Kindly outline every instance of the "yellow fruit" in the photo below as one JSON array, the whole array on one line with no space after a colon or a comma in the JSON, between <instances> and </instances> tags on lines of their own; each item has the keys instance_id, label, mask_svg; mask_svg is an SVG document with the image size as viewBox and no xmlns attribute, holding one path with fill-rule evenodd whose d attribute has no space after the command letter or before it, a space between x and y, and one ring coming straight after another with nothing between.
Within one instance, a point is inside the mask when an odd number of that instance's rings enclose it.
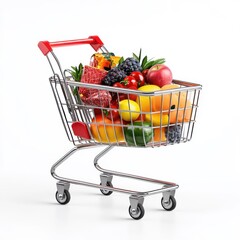
<instances>
[{"instance_id":1,"label":"yellow fruit","mask_svg":"<svg viewBox=\"0 0 240 240\"><path fill-rule=\"evenodd\" d=\"M140 113L140 109L139 105L135 101L127 99L125 99L119 102L119 113L122 119L126 121L134 121L139 117Z\"/></svg>"},{"instance_id":2,"label":"yellow fruit","mask_svg":"<svg viewBox=\"0 0 240 240\"><path fill-rule=\"evenodd\" d=\"M168 115L166 113L165 115L158 113L153 113L151 114L145 114L145 120L150 122L154 125L152 126L161 126L168 125L169 119Z\"/></svg>"},{"instance_id":3,"label":"yellow fruit","mask_svg":"<svg viewBox=\"0 0 240 240\"><path fill-rule=\"evenodd\" d=\"M118 64L121 57L115 56L110 56L110 59L103 54L101 53L95 53L92 57L91 61L92 61L91 65L99 69L111 68L116 67L117 63Z\"/></svg>"},{"instance_id":4,"label":"yellow fruit","mask_svg":"<svg viewBox=\"0 0 240 240\"><path fill-rule=\"evenodd\" d=\"M111 68L116 67L116 65L120 62L118 61L122 58L118 56L110 56L111 62Z\"/></svg>"},{"instance_id":5,"label":"yellow fruit","mask_svg":"<svg viewBox=\"0 0 240 240\"><path fill-rule=\"evenodd\" d=\"M153 96L146 96L140 95L142 96L138 96L136 101L139 105L141 110L141 112L152 112L151 105L152 107L152 100ZM145 85L137 89L140 91L147 92L153 92L157 91L161 89L159 86L155 85Z\"/></svg>"},{"instance_id":6,"label":"yellow fruit","mask_svg":"<svg viewBox=\"0 0 240 240\"><path fill-rule=\"evenodd\" d=\"M138 88L138 90L148 92L159 90L162 88L158 87L160 86L149 84L142 86Z\"/></svg>"}]
</instances>

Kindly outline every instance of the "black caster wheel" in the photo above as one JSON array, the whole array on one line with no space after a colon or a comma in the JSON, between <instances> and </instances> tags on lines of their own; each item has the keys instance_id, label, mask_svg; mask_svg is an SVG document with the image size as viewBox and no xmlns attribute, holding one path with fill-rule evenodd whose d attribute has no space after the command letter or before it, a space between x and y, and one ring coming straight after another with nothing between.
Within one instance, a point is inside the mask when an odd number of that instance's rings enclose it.
<instances>
[{"instance_id":1,"label":"black caster wheel","mask_svg":"<svg viewBox=\"0 0 240 240\"><path fill-rule=\"evenodd\" d=\"M162 206L165 210L170 211L174 210L176 206L176 198L175 200L174 196L170 196L169 201L168 203L164 202L163 199L163 197L161 201Z\"/></svg>"},{"instance_id":2,"label":"black caster wheel","mask_svg":"<svg viewBox=\"0 0 240 240\"><path fill-rule=\"evenodd\" d=\"M139 203L137 206L137 208L134 212L132 209L130 204L129 209L129 213L132 218L136 220L138 220L142 218L144 216L145 212L143 205Z\"/></svg>"},{"instance_id":3,"label":"black caster wheel","mask_svg":"<svg viewBox=\"0 0 240 240\"><path fill-rule=\"evenodd\" d=\"M57 201L59 201L57 202L63 205L69 203L69 202L71 198L70 194L68 190L64 190L64 193L63 194L59 194L58 191L57 191L55 196Z\"/></svg>"},{"instance_id":4,"label":"black caster wheel","mask_svg":"<svg viewBox=\"0 0 240 240\"><path fill-rule=\"evenodd\" d=\"M114 192L106 189L100 189L100 190L102 194L107 196L112 194ZM106 186L107 185L109 187L113 187L112 183L111 182L107 182ZM99 184L102 185L102 183Z\"/></svg>"}]
</instances>

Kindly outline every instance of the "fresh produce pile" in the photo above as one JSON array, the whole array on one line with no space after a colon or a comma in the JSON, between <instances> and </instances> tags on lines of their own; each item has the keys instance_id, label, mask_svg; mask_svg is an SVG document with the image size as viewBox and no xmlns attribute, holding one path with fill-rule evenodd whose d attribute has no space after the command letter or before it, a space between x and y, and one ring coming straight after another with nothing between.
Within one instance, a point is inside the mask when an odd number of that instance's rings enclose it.
<instances>
[{"instance_id":1,"label":"fresh produce pile","mask_svg":"<svg viewBox=\"0 0 240 240\"><path fill-rule=\"evenodd\" d=\"M131 146L145 146L150 142L167 142L171 143L180 142L183 123L190 121L192 110L192 104L184 91L165 92L162 94L152 94L158 91L176 89L180 89L180 85L172 83L172 73L169 67L165 66L165 58L155 59L150 59L146 56L142 58L141 48L138 56L133 53L133 56L126 58L116 56L112 53L97 53L92 56L90 64L84 66L81 64L77 67L72 67L71 74L75 81L91 84L104 85L113 87L113 91L105 90L101 90L95 87L79 87L74 89L74 94L83 104L94 108L94 115L90 124L91 135L96 141L105 143L124 142ZM149 95L143 94L149 91ZM124 91L126 89L131 91Z\"/></svg>"}]
</instances>

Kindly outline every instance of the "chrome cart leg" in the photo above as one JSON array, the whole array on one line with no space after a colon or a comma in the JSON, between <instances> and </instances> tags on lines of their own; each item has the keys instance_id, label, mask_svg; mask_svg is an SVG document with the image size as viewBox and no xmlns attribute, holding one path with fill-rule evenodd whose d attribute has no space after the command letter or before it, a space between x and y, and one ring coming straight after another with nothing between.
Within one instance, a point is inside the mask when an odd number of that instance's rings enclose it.
<instances>
[{"instance_id":1,"label":"chrome cart leg","mask_svg":"<svg viewBox=\"0 0 240 240\"><path fill-rule=\"evenodd\" d=\"M111 184L109 187L107 183L106 186L100 185L102 184L97 184L89 182L82 181L74 179L63 177L60 176L56 174L56 169L63 163L73 154L77 151L82 149L92 147L96 147L96 145L90 144L88 145L83 145L75 147L68 152L62 157L52 166L51 170L51 174L53 177L61 182L65 183L82 185L86 186L91 187L102 189L110 191L115 191L130 194L134 194L135 192L136 191L127 190L119 188L113 188ZM107 179L107 182L111 183L111 177L113 174L106 172L103 171L103 181L106 181ZM103 155L109 151L112 147L108 147L101 152L101 155ZM67 189L64 190L68 191Z\"/></svg>"},{"instance_id":2,"label":"chrome cart leg","mask_svg":"<svg viewBox=\"0 0 240 240\"><path fill-rule=\"evenodd\" d=\"M143 206L143 202L145 197L155 194L162 193L163 195L161 202L162 206L165 210L169 211L173 210L176 206L176 201L174 197L175 191L178 187L177 184L160 180L148 178L140 176L109 170L103 168L99 166L98 161L101 158L113 148L113 146L109 146L99 153L94 159L94 167L101 172L100 179L100 184L76 180L59 176L56 173L56 169L64 162L73 154L79 150L91 147L95 147L95 145L90 144L88 145L83 145L75 147L68 152L53 165L51 169L51 173L53 177L59 181L57 184L56 200L61 204L67 204L70 200L70 195L69 190L70 184L75 184L82 185L90 187L98 188L105 195L110 195L114 191L129 194L130 196L130 200L129 213L132 218L137 220L142 218L145 213ZM161 185L161 187L156 189L143 192L138 192L138 191L113 187L112 182L113 176L124 177L139 180L150 182Z\"/></svg>"},{"instance_id":3,"label":"chrome cart leg","mask_svg":"<svg viewBox=\"0 0 240 240\"><path fill-rule=\"evenodd\" d=\"M130 200L129 213L132 218L136 220L138 220L142 218L144 216L145 212L143 205L144 199L144 197L143 196L131 195L129 198Z\"/></svg>"},{"instance_id":4,"label":"chrome cart leg","mask_svg":"<svg viewBox=\"0 0 240 240\"><path fill-rule=\"evenodd\" d=\"M106 148L97 155L94 160L94 165L97 170L101 172L105 175L108 175L121 177L130 178L143 181L150 182L157 184L162 185L161 188L156 189L144 192L138 192L130 190L126 190L120 191L133 195L144 196L149 196L154 194L163 193L167 191L173 193L170 195L174 196L175 192L175 190L179 187L177 184L170 182L160 180L149 178L144 177L116 171L111 170L103 168L98 163L101 158L112 149L113 149L113 146L109 146ZM118 190L117 188L116 191Z\"/></svg>"},{"instance_id":5,"label":"chrome cart leg","mask_svg":"<svg viewBox=\"0 0 240 240\"><path fill-rule=\"evenodd\" d=\"M171 210L175 209L176 205L176 200L174 196L175 196L175 190L167 190L162 193L163 195L161 202L163 208L168 211L173 211ZM166 185L162 188L168 188L172 186L170 186Z\"/></svg>"},{"instance_id":6,"label":"chrome cart leg","mask_svg":"<svg viewBox=\"0 0 240 240\"><path fill-rule=\"evenodd\" d=\"M104 187L108 186L109 187L113 187L112 182L113 175L112 177L112 175L104 174L104 173L100 175L100 179L101 181L100 185L104 186ZM106 189L100 189L100 191L101 191L103 195L110 195L114 192Z\"/></svg>"},{"instance_id":7,"label":"chrome cart leg","mask_svg":"<svg viewBox=\"0 0 240 240\"><path fill-rule=\"evenodd\" d=\"M59 194L63 195L63 194L65 190L69 191L70 185L70 183L61 181L60 181L56 183L57 187L57 190Z\"/></svg>"},{"instance_id":8,"label":"chrome cart leg","mask_svg":"<svg viewBox=\"0 0 240 240\"><path fill-rule=\"evenodd\" d=\"M170 182L154 179L144 177L125 173L110 170L100 167L98 161L107 153L113 148L113 146L109 146L106 148L95 157L94 164L95 168L104 174L101 175L105 176L104 183L108 181L107 178L109 176L116 176L136 179L154 183L162 185L161 187L153 190L142 192L136 192L136 191L120 189L121 192L131 194L130 199L130 203L129 212L130 216L134 219L141 219L144 215L144 209L142 204L143 202L143 197L148 196L155 194L162 193L163 195L161 202L163 208L168 211L175 209L176 205L176 201L174 197L176 189L179 187L177 184ZM109 195L113 192L109 189L105 189L100 191L105 195ZM113 191L120 191L117 188L112 188ZM103 185L104 186L113 186L111 185Z\"/></svg>"},{"instance_id":9,"label":"chrome cart leg","mask_svg":"<svg viewBox=\"0 0 240 240\"><path fill-rule=\"evenodd\" d=\"M70 192L69 194L70 183L61 181L60 180L57 184L56 200L61 204L67 204L70 200Z\"/></svg>"}]
</instances>

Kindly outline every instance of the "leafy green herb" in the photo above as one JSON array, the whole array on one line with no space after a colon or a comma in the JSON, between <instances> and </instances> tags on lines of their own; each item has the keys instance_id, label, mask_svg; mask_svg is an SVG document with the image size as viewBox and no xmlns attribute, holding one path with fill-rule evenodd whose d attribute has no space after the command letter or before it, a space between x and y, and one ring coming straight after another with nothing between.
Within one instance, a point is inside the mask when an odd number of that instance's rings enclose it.
<instances>
[{"instance_id":1,"label":"leafy green herb","mask_svg":"<svg viewBox=\"0 0 240 240\"><path fill-rule=\"evenodd\" d=\"M80 82L81 80L82 75L83 71L83 66L81 62L78 67L74 66L71 66L72 70L70 70L70 73L75 81Z\"/></svg>"},{"instance_id":2,"label":"leafy green herb","mask_svg":"<svg viewBox=\"0 0 240 240\"><path fill-rule=\"evenodd\" d=\"M118 65L122 63L124 61L124 57L121 57L119 61Z\"/></svg>"},{"instance_id":3,"label":"leafy green herb","mask_svg":"<svg viewBox=\"0 0 240 240\"><path fill-rule=\"evenodd\" d=\"M165 62L165 58L162 58L154 60L152 59L154 58L148 59L148 57L146 56L142 59L141 60L142 56L142 51L141 47L139 53L138 57L134 52L133 54L133 58L134 58L141 64L142 70L148 69L152 67L154 65L159 64L163 64Z\"/></svg>"},{"instance_id":4,"label":"leafy green herb","mask_svg":"<svg viewBox=\"0 0 240 240\"><path fill-rule=\"evenodd\" d=\"M83 72L83 65L81 62L78 67L74 66L71 66L70 74L71 74L73 78L76 82L80 82L81 80L81 79ZM77 97L79 101L78 87L76 87L73 89L73 93L76 97L77 95Z\"/></svg>"}]
</instances>

